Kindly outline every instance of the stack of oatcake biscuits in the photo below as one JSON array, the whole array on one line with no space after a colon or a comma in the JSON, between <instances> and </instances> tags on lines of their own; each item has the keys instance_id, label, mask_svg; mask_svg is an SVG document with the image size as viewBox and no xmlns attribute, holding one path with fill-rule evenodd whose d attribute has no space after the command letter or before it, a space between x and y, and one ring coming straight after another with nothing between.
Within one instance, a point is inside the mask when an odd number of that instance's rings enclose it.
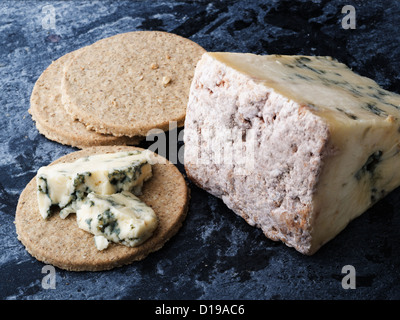
<instances>
[{"instance_id":1,"label":"stack of oatcake biscuits","mask_svg":"<svg viewBox=\"0 0 400 320\"><path fill-rule=\"evenodd\" d=\"M183 126L185 117L188 94L196 63L205 51L202 47L190 40L174 34L158 31L138 31L120 34L100 40L90 45L69 53L56 60L44 71L35 84L31 97L31 104L29 111L40 133L54 141L82 149L91 146L122 145L137 145L151 129L168 130L169 122L176 122L178 126Z\"/></svg>"}]
</instances>

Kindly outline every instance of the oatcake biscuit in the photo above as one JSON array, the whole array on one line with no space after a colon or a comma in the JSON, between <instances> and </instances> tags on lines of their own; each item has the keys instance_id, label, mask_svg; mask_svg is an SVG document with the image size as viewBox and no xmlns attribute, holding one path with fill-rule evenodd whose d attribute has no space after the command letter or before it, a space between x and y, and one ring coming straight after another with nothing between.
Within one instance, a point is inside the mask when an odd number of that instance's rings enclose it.
<instances>
[{"instance_id":1,"label":"oatcake biscuit","mask_svg":"<svg viewBox=\"0 0 400 320\"><path fill-rule=\"evenodd\" d=\"M29 253L40 261L71 271L97 271L110 269L143 259L149 254L161 248L180 228L186 216L189 199L189 190L181 173L173 164L161 158L164 162L153 165L153 176L143 185L141 200L151 207L158 216L159 224L153 236L141 245L137 247L129 247L119 244L111 243L105 251L98 251L94 243L93 235L83 230L78 227L75 214L71 214L65 219L61 219L56 211L47 221L39 215L36 193L36 178L32 179L23 191L18 202L15 220L16 230L19 239L24 245ZM123 146L107 146L105 147L92 147L72 153L62 157L53 163L70 162L85 156L113 152L134 150L139 148Z\"/></svg>"},{"instance_id":2,"label":"oatcake biscuit","mask_svg":"<svg viewBox=\"0 0 400 320\"><path fill-rule=\"evenodd\" d=\"M142 137L117 137L110 135L100 134L94 131L86 129L85 125L75 120L67 114L61 100L61 80L64 65L69 63L73 57L80 49L67 54L56 60L44 71L35 84L32 92L29 111L34 121L39 132L51 140L67 145L80 148L91 146L104 145L136 145L141 141Z\"/></svg>"},{"instance_id":3,"label":"oatcake biscuit","mask_svg":"<svg viewBox=\"0 0 400 320\"><path fill-rule=\"evenodd\" d=\"M168 130L169 122L176 121L179 126L183 126L190 84L193 76L196 64L205 50L197 44L188 39L170 33L155 31L139 31L120 34L101 40L82 49L72 62L66 67L62 82L62 96L68 113L85 124L89 128L101 133L110 134L117 136L144 136L153 128Z\"/></svg>"}]
</instances>

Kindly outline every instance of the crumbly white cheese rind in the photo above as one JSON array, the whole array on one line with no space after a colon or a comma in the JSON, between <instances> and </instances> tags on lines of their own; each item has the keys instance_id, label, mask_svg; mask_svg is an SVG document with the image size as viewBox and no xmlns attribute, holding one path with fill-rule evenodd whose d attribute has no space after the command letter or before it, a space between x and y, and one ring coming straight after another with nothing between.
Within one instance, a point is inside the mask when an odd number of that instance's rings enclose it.
<instances>
[{"instance_id":1,"label":"crumbly white cheese rind","mask_svg":"<svg viewBox=\"0 0 400 320\"><path fill-rule=\"evenodd\" d=\"M139 245L151 237L158 224L158 219L152 208L148 206L137 197L130 192L124 191L123 192L109 195L100 195L93 193L89 193L85 201L79 208L76 213L78 226L82 229L95 235L95 242L98 249L102 250L106 248L108 244L106 240L132 247Z\"/></svg>"},{"instance_id":2,"label":"crumbly white cheese rind","mask_svg":"<svg viewBox=\"0 0 400 320\"><path fill-rule=\"evenodd\" d=\"M143 183L151 177L152 173L149 155L146 151L130 151L96 155L82 158L70 163L61 163L40 168L36 176L37 186L37 194L39 209L41 216L46 219L51 213L51 205L57 205L60 209L60 216L63 218L67 217L71 212L75 212L88 193L93 192L105 195L123 191L132 191L136 193L140 193Z\"/></svg>"},{"instance_id":3,"label":"crumbly white cheese rind","mask_svg":"<svg viewBox=\"0 0 400 320\"><path fill-rule=\"evenodd\" d=\"M324 244L335 236L351 221L400 184L400 95L381 89L373 80L358 75L343 64L329 57L293 56L264 56L236 53L209 53L204 54L197 66L190 92L185 125L185 166L188 176L200 186L223 200L233 210L251 224L261 228L269 238L281 241L305 254L313 254ZM228 158L224 156L231 153L239 156Z\"/></svg>"}]
</instances>

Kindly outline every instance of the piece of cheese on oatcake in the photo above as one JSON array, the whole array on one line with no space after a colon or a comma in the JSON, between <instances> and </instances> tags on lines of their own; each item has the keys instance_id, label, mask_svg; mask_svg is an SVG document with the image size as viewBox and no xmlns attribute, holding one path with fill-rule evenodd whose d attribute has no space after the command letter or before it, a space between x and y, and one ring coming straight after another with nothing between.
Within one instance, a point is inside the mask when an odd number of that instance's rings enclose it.
<instances>
[{"instance_id":1,"label":"piece of cheese on oatcake","mask_svg":"<svg viewBox=\"0 0 400 320\"><path fill-rule=\"evenodd\" d=\"M400 185L400 95L384 90L374 81L355 73L343 64L329 57L268 55L264 56L241 53L215 53L205 53L197 65L191 88L186 117L184 139L185 145L184 154L185 168L189 177L202 188L223 200L225 204L249 223L262 229L265 235L274 240L280 240L304 254L311 255L345 228L349 222L364 212L381 198Z\"/></svg>"}]
</instances>

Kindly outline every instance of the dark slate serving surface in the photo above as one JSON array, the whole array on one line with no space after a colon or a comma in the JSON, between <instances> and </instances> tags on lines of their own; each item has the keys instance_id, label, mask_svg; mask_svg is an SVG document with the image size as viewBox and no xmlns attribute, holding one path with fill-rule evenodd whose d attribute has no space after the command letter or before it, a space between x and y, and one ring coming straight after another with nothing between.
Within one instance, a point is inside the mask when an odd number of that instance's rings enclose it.
<instances>
[{"instance_id":1,"label":"dark slate serving surface","mask_svg":"<svg viewBox=\"0 0 400 320\"><path fill-rule=\"evenodd\" d=\"M222 202L190 183L192 197L188 217L179 233L159 251L140 262L110 271L94 273L87 272L75 273L56 269L56 289L46 289L42 285L44 264L31 257L17 239L13 222L19 194L40 167L76 149L50 141L38 133L28 113L30 94L36 80L51 61L71 51L117 33L139 30L162 30L188 37L210 51L231 51L240 52L321 55L330 55L347 64L360 74L373 78L386 89L400 93L400 1L394 1L267 1L61 1L43 2L6 0L0 3L0 166L1 170L0 189L0 299L400 299L400 189L394 191L359 218L349 224L345 230L313 256L304 256L280 243L266 239L261 231L250 226L228 209ZM353 5L356 11L356 29L342 29L342 19L347 15L341 11L344 5ZM342 284L344 265L352 265L356 271L356 289L343 289ZM50 20L48 14L55 11L55 20ZM151 142L143 142L142 147L148 147ZM182 164L177 167L184 173Z\"/></svg>"}]
</instances>

